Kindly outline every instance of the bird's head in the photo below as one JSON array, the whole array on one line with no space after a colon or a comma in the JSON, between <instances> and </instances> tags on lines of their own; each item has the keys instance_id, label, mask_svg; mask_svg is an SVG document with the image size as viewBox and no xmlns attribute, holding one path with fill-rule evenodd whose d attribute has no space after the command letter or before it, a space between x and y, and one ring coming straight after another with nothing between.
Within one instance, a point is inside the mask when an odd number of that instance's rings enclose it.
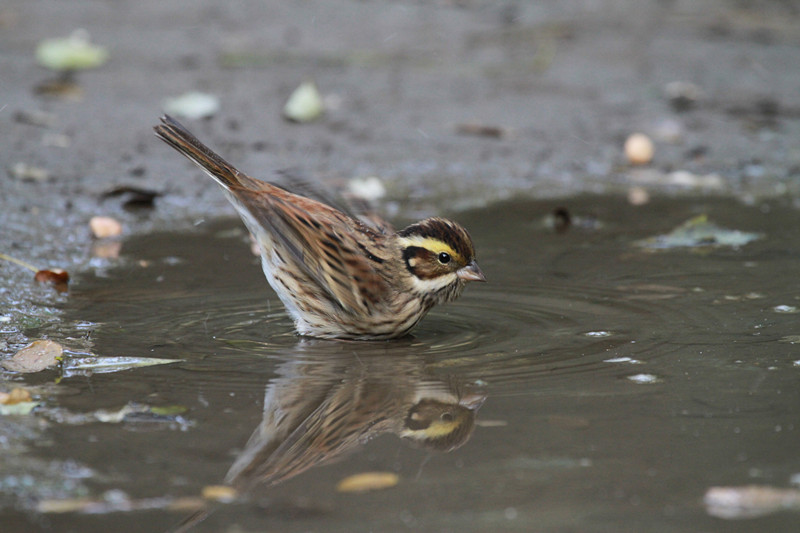
<instances>
[{"instance_id":1,"label":"bird's head","mask_svg":"<svg viewBox=\"0 0 800 533\"><path fill-rule=\"evenodd\" d=\"M402 255L405 266L411 275L412 289L422 295L432 296L438 301L448 301L458 297L466 281L487 281L476 262L474 245L468 232L458 223L442 218L432 217L409 226L399 233Z\"/></svg>"}]
</instances>

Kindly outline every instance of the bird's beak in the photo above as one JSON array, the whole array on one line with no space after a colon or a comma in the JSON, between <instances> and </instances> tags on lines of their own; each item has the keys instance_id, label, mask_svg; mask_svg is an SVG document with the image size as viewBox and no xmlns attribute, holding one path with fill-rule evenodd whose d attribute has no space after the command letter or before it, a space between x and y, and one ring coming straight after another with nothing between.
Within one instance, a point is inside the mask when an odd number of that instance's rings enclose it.
<instances>
[{"instance_id":1,"label":"bird's beak","mask_svg":"<svg viewBox=\"0 0 800 533\"><path fill-rule=\"evenodd\" d=\"M467 394L459 399L459 404L463 406L472 411L477 411L482 405L486 399L486 395L475 392Z\"/></svg>"},{"instance_id":2,"label":"bird's beak","mask_svg":"<svg viewBox=\"0 0 800 533\"><path fill-rule=\"evenodd\" d=\"M485 282L486 278L484 274L474 260L467 265L456 272L457 276L462 280L467 281L476 281Z\"/></svg>"}]
</instances>

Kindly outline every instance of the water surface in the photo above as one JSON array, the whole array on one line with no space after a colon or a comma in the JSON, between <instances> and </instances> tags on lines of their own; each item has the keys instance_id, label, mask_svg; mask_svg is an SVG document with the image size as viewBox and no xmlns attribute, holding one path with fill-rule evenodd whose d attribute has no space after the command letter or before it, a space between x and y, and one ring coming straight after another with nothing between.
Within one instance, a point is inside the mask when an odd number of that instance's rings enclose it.
<instances>
[{"instance_id":1,"label":"water surface","mask_svg":"<svg viewBox=\"0 0 800 533\"><path fill-rule=\"evenodd\" d=\"M750 519L724 520L708 514L702 498L709 487L759 485L790 489L800 470L800 327L795 307L800 307L800 234L797 211L779 203L749 206L726 200L660 200L635 208L618 199L593 197L551 202L515 202L458 216L475 238L479 262L490 283L470 285L458 302L434 309L409 338L388 342L332 342L299 338L292 332L291 322L264 279L238 220L202 223L191 234L162 233L125 240L122 257L78 278L71 289L64 323L80 322L94 354L179 358L182 363L61 380L65 394L47 401L70 412L117 409L128 403L186 407L178 423L153 423L132 418L120 424L51 425L35 453L89 467L91 498L115 489L132 499L196 497L205 486L232 482L243 490L240 500L217 508L195 531L701 531L796 531L800 516L790 510ZM159 531L177 523L187 512L160 510L95 514L23 514L13 522L52 531ZM709 247L648 252L633 243L669 231L695 215L705 214L723 227L764 234L762 239L738 249ZM410 409L427 397L448 406L448 417L459 416L465 431L439 451L404 434ZM338 481L364 471L394 472L400 477L395 487L362 493L337 492ZM545 221L557 206L567 207L575 224L558 233Z\"/></svg>"}]
</instances>

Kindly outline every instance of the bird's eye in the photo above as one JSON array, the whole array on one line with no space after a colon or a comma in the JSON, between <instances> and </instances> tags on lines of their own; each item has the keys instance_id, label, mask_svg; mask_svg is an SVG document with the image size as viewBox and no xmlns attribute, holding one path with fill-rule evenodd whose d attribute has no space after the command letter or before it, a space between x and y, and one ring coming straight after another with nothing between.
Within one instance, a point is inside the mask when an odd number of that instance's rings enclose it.
<instances>
[{"instance_id":1,"label":"bird's eye","mask_svg":"<svg viewBox=\"0 0 800 533\"><path fill-rule=\"evenodd\" d=\"M441 252L438 256L438 261L442 264L446 264L450 262L451 261L451 257L448 253L444 252Z\"/></svg>"},{"instance_id":2,"label":"bird's eye","mask_svg":"<svg viewBox=\"0 0 800 533\"><path fill-rule=\"evenodd\" d=\"M455 419L454 418L453 414L449 412L445 412L441 414L440 419L444 422L451 422Z\"/></svg>"}]
</instances>

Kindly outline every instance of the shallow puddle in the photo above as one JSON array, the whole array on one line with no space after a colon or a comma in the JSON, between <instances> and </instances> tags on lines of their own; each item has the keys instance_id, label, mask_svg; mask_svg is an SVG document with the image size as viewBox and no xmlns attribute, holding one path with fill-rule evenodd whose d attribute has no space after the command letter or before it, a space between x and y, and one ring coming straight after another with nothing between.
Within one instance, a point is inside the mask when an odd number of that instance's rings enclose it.
<instances>
[{"instance_id":1,"label":"shallow puddle","mask_svg":"<svg viewBox=\"0 0 800 533\"><path fill-rule=\"evenodd\" d=\"M63 395L47 399L48 405L74 413L119 409L129 403L182 410L180 416L157 419L130 416L123 423L52 424L36 453L92 469L88 498L146 503L158 510L102 511L98 514L28 512L11 522L53 531L162 531L193 511L163 509L200 495L204 487L233 481L242 491L234 503L208 506L212 515L192 531L795 531L800 515L790 510L735 521L710 515L702 500L710 487L759 485L789 489L800 479L800 279L800 227L796 210L776 204L749 207L727 200L659 200L638 208L610 198L585 198L550 202L518 202L458 216L475 238L479 261L490 283L471 285L456 303L434 309L409 339L372 343L317 341L294 336L289 318L265 281L238 219L202 224L191 234L162 233L124 241L122 258L80 278L71 286L64 323L78 323L96 355L181 359L182 363L62 379ZM651 251L635 246L636 241L668 232L701 213L723 227L762 234L762 238L739 249L706 247ZM455 429L432 443L409 434L409 415L423 408ZM336 489L339 481L361 472L391 472L399 477L381 489L347 493ZM544 222L556 206L567 207L574 224L558 233Z\"/></svg>"}]
</instances>

